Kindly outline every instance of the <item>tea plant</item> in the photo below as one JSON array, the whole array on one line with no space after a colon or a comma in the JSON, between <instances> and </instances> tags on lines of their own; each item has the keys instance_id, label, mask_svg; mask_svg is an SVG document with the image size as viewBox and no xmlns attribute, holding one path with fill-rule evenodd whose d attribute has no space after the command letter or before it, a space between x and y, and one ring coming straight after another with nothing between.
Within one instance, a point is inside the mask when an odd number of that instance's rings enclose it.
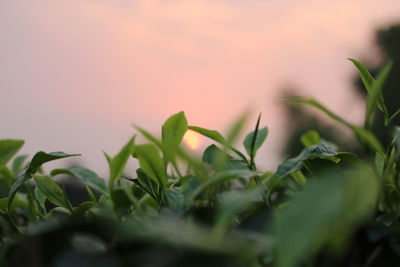
<instances>
[{"instance_id":1,"label":"tea plant","mask_svg":"<svg viewBox=\"0 0 400 267\"><path fill-rule=\"evenodd\" d=\"M359 127L340 117L315 100L295 97L287 101L313 106L352 131L365 149L365 154L358 155L342 151L313 130L306 133L300 138L305 148L298 156L284 160L274 172L258 170L255 161L257 153L268 136L268 127L260 127L261 119L260 115L253 129L243 140L244 153L234 145L247 118L243 116L233 124L226 138L217 131L189 125L184 113L180 112L169 117L162 126L161 140L136 125L137 132L148 140L143 144L137 143L134 135L114 157L104 153L109 166L109 174L106 181L91 170L81 167L58 169L45 172L42 167L48 162L78 155L59 152L37 152L28 163L25 155L16 156L25 141L19 140L0 140L0 191L3 197L0 201L0 253L2 266L252 266L392 266L399 258L400 245L399 236L400 197L399 172L400 127L392 125L393 119L400 113L388 114L381 91L391 66L387 64L375 79L357 60L350 59L359 70L368 93L364 127ZM55 180L60 175L73 176L85 186L88 200L73 206L66 192ZM180 144L187 130L194 131L216 142L205 149L200 160L186 151ZM370 130L375 112L383 112L390 142L385 149ZM133 172L125 167L130 160L136 160L140 167Z\"/></svg>"}]
</instances>

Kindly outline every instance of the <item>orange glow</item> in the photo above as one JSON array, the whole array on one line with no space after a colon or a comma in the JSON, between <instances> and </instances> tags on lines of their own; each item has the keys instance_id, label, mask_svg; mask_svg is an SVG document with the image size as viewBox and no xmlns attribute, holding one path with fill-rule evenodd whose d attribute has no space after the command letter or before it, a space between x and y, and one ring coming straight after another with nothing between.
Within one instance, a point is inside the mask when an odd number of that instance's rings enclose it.
<instances>
[{"instance_id":1,"label":"orange glow","mask_svg":"<svg viewBox=\"0 0 400 267\"><path fill-rule=\"evenodd\" d=\"M188 130L185 134L183 138L184 143L192 150L197 150L200 146L202 142L201 143L201 138L199 134L191 130Z\"/></svg>"}]
</instances>

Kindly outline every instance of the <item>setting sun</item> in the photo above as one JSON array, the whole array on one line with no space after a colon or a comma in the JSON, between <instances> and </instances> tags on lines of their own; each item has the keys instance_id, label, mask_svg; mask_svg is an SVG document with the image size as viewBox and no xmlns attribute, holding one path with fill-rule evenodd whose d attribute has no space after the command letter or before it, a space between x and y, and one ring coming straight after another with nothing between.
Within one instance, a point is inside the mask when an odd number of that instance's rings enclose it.
<instances>
[{"instance_id":1,"label":"setting sun","mask_svg":"<svg viewBox=\"0 0 400 267\"><path fill-rule=\"evenodd\" d=\"M194 132L196 131L188 130L185 134L183 138L184 143L192 150L196 150L200 147L201 143L201 137L198 133Z\"/></svg>"}]
</instances>

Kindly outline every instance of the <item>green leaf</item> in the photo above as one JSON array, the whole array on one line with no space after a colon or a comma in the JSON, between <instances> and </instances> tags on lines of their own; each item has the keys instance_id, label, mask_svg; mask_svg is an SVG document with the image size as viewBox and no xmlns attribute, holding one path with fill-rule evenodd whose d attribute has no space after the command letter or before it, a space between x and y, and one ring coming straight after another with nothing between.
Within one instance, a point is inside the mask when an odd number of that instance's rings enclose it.
<instances>
[{"instance_id":1,"label":"green leaf","mask_svg":"<svg viewBox=\"0 0 400 267\"><path fill-rule=\"evenodd\" d=\"M240 177L249 177L258 175L258 173L254 171L242 169L238 169L240 170L229 170L221 171L217 173L209 179L202 183L192 192L191 193L189 197L187 197L185 201L186 207L190 206L193 200L194 201L197 196L205 191L213 188L215 189L227 182Z\"/></svg>"},{"instance_id":2,"label":"green leaf","mask_svg":"<svg viewBox=\"0 0 400 267\"><path fill-rule=\"evenodd\" d=\"M226 145L227 143L225 139L218 131L212 130L207 129L195 126L188 126L188 128L201 134L223 145Z\"/></svg>"},{"instance_id":3,"label":"green leaf","mask_svg":"<svg viewBox=\"0 0 400 267\"><path fill-rule=\"evenodd\" d=\"M290 201L288 205L276 214L275 220L275 224L277 256L277 267L290 267L297 266L299 263L315 254L322 248L330 247L333 254L335 249L339 249L345 245L344 242L351 238L351 234L356 227L367 215L370 210L376 203L380 188L378 179L369 171L367 165L354 169L347 173L336 172L332 172L319 179L310 180L305 187L304 192L298 195Z\"/></svg>"},{"instance_id":4,"label":"green leaf","mask_svg":"<svg viewBox=\"0 0 400 267\"><path fill-rule=\"evenodd\" d=\"M373 151L377 152L384 153L384 149L376 137L368 130L359 127L352 124L348 122L331 111L317 101L313 99L309 99L300 97L289 97L288 100L289 102L299 104L305 104L314 107L318 109L334 120L342 124L352 130L354 134L358 137L361 142L370 147Z\"/></svg>"},{"instance_id":5,"label":"green leaf","mask_svg":"<svg viewBox=\"0 0 400 267\"><path fill-rule=\"evenodd\" d=\"M372 90L372 85L374 81L374 80L373 76L369 73L368 69L361 63L355 59L351 58L348 58L357 68L359 71L361 79L368 93L370 93Z\"/></svg>"},{"instance_id":6,"label":"green leaf","mask_svg":"<svg viewBox=\"0 0 400 267\"><path fill-rule=\"evenodd\" d=\"M149 177L154 180L157 184L165 186L167 182L167 179L165 171L165 166L163 161L155 145L151 144L146 144L144 145L140 145L136 147L136 151L140 166L144 173Z\"/></svg>"},{"instance_id":7,"label":"green leaf","mask_svg":"<svg viewBox=\"0 0 400 267\"><path fill-rule=\"evenodd\" d=\"M389 120L389 124L393 122L393 120L397 118L397 117L400 113L400 108L390 116Z\"/></svg>"},{"instance_id":8,"label":"green leaf","mask_svg":"<svg viewBox=\"0 0 400 267\"><path fill-rule=\"evenodd\" d=\"M190 129L199 133L204 136L209 138L217 142L230 149L245 161L247 162L247 160L245 156L241 152L229 145L228 141L217 131L213 130L210 130L203 128L195 126L188 126L188 129Z\"/></svg>"},{"instance_id":9,"label":"green leaf","mask_svg":"<svg viewBox=\"0 0 400 267\"><path fill-rule=\"evenodd\" d=\"M86 185L87 185L100 192L101 193L107 193L107 188L104 180L97 175L96 173L89 169L85 168L75 167L77 168L63 169L56 169L51 172L51 176L55 176L61 174L65 174L73 176L77 178Z\"/></svg>"},{"instance_id":10,"label":"green leaf","mask_svg":"<svg viewBox=\"0 0 400 267\"><path fill-rule=\"evenodd\" d=\"M62 188L53 180L48 176L41 176L33 175L35 182L37 186L50 202L57 206L65 208L71 210L70 204L69 203L65 196L65 194Z\"/></svg>"},{"instance_id":11,"label":"green leaf","mask_svg":"<svg viewBox=\"0 0 400 267\"><path fill-rule=\"evenodd\" d=\"M212 166L214 170L219 170L223 169L226 163L229 159L230 158L228 154L216 146L217 145L212 144L205 149L203 153L202 160L204 162L211 165Z\"/></svg>"},{"instance_id":12,"label":"green leaf","mask_svg":"<svg viewBox=\"0 0 400 267\"><path fill-rule=\"evenodd\" d=\"M131 210L131 208L133 204L124 189L125 188L114 188L111 192L111 197L114 207L115 213L119 216L128 215Z\"/></svg>"},{"instance_id":13,"label":"green leaf","mask_svg":"<svg viewBox=\"0 0 400 267\"><path fill-rule=\"evenodd\" d=\"M163 146L161 142L154 136L150 133L144 129L138 126L134 125L133 127L139 131L146 139L153 143L158 147L161 149L163 149Z\"/></svg>"},{"instance_id":14,"label":"green leaf","mask_svg":"<svg viewBox=\"0 0 400 267\"><path fill-rule=\"evenodd\" d=\"M301 141L304 146L307 147L317 144L321 143L320 135L319 135L317 131L313 130L311 130L302 135L300 138Z\"/></svg>"},{"instance_id":15,"label":"green leaf","mask_svg":"<svg viewBox=\"0 0 400 267\"><path fill-rule=\"evenodd\" d=\"M372 115L379 99L383 99L382 92L383 86L389 74L393 64L392 62L388 62L383 68L378 75L376 79L376 80L373 81L371 90L368 95L367 102L366 122L370 125L371 123ZM385 117L385 125L387 125L389 118L388 120L388 115L386 112ZM385 106L384 102L379 105L381 105Z\"/></svg>"},{"instance_id":16,"label":"green leaf","mask_svg":"<svg viewBox=\"0 0 400 267\"><path fill-rule=\"evenodd\" d=\"M185 200L184 196L183 191L181 188L177 187L173 188L167 188L164 192L166 200L168 204L168 208L175 210L182 210L184 207L184 200Z\"/></svg>"},{"instance_id":17,"label":"green leaf","mask_svg":"<svg viewBox=\"0 0 400 267\"><path fill-rule=\"evenodd\" d=\"M356 60L355 59L349 58L350 61L356 66L359 71L361 79L368 93L369 94L373 92L373 84L375 80L368 70L363 64ZM387 109L384 103L384 100L382 95L381 94L378 98L378 102L377 104L379 109L383 112L385 120L385 122L387 121L388 113Z\"/></svg>"},{"instance_id":18,"label":"green leaf","mask_svg":"<svg viewBox=\"0 0 400 267\"><path fill-rule=\"evenodd\" d=\"M132 137L128 142L120 151L116 156L112 158L106 154L105 154L108 162L109 164L109 170L110 174L109 181L109 187L112 188L115 180L119 178L122 175L129 158L131 157L133 153L135 148L134 143L135 137Z\"/></svg>"},{"instance_id":19,"label":"green leaf","mask_svg":"<svg viewBox=\"0 0 400 267\"><path fill-rule=\"evenodd\" d=\"M6 166L4 166L0 168L0 180L2 180L9 190L11 188L14 182L15 178L15 177L8 167Z\"/></svg>"},{"instance_id":20,"label":"green leaf","mask_svg":"<svg viewBox=\"0 0 400 267\"><path fill-rule=\"evenodd\" d=\"M297 157L288 159L282 162L278 167L276 172L274 176L282 178L290 174L299 170L303 167L303 162L310 159L319 158L330 160L332 160L331 157L335 157L338 153L332 149L332 148L323 143L321 144L313 145L304 149Z\"/></svg>"},{"instance_id":21,"label":"green leaf","mask_svg":"<svg viewBox=\"0 0 400 267\"><path fill-rule=\"evenodd\" d=\"M243 144L248 155L252 158L254 158L258 149L260 148L264 141L265 141L268 134L268 127L264 127L264 128L250 132L245 138Z\"/></svg>"},{"instance_id":22,"label":"green leaf","mask_svg":"<svg viewBox=\"0 0 400 267\"><path fill-rule=\"evenodd\" d=\"M183 138L184 135L188 128L187 120L185 116L184 112L180 112L176 114L175 114L168 118L162 127L162 141L163 145L170 147L177 147L180 143Z\"/></svg>"},{"instance_id":23,"label":"green leaf","mask_svg":"<svg viewBox=\"0 0 400 267\"><path fill-rule=\"evenodd\" d=\"M28 203L24 201L17 198L15 198L13 203L10 208L10 211L12 211L20 207L22 207L26 209L27 211L29 208L29 207ZM8 198L1 198L0 201L0 209L2 212L6 212L8 203Z\"/></svg>"},{"instance_id":24,"label":"green leaf","mask_svg":"<svg viewBox=\"0 0 400 267\"><path fill-rule=\"evenodd\" d=\"M85 185L85 188L87 192L91 202L97 203L97 200L93 192L88 185Z\"/></svg>"},{"instance_id":25,"label":"green leaf","mask_svg":"<svg viewBox=\"0 0 400 267\"><path fill-rule=\"evenodd\" d=\"M34 195L37 202L40 208L44 211L46 211L45 203L46 201L46 197L41 190L37 187L35 187L34 191Z\"/></svg>"},{"instance_id":26,"label":"green leaf","mask_svg":"<svg viewBox=\"0 0 400 267\"><path fill-rule=\"evenodd\" d=\"M221 204L218 209L217 227L224 228L232 223L234 217L239 214L251 207L254 203L262 201L261 194L260 190L254 190L252 191L243 191L245 192L230 191L222 193L220 197L221 199Z\"/></svg>"},{"instance_id":27,"label":"green leaf","mask_svg":"<svg viewBox=\"0 0 400 267\"><path fill-rule=\"evenodd\" d=\"M158 184L151 179L144 173L142 169L138 168L136 171L138 178L136 179L128 179L133 182L141 188L146 192L155 200L159 203L161 203L161 199L159 195L159 188Z\"/></svg>"},{"instance_id":28,"label":"green leaf","mask_svg":"<svg viewBox=\"0 0 400 267\"><path fill-rule=\"evenodd\" d=\"M306 184L306 180L307 180L305 176L304 175L301 170L297 170L299 171L292 172L291 175L294 180L299 184L302 186L304 186Z\"/></svg>"},{"instance_id":29,"label":"green leaf","mask_svg":"<svg viewBox=\"0 0 400 267\"><path fill-rule=\"evenodd\" d=\"M352 128L351 128L360 140L363 143L367 145L374 151L380 153L384 154L384 150L382 146L382 145L375 135L370 131L356 126L352 126Z\"/></svg>"},{"instance_id":30,"label":"green leaf","mask_svg":"<svg viewBox=\"0 0 400 267\"><path fill-rule=\"evenodd\" d=\"M6 165L12 158L21 148L24 144L24 140L18 140L7 139L3 140L0 140L0 167L2 167Z\"/></svg>"},{"instance_id":31,"label":"green leaf","mask_svg":"<svg viewBox=\"0 0 400 267\"><path fill-rule=\"evenodd\" d=\"M96 205L97 202L95 201L86 201L81 203L80 203L78 207L76 209L75 207L76 214L83 216L87 212Z\"/></svg>"},{"instance_id":32,"label":"green leaf","mask_svg":"<svg viewBox=\"0 0 400 267\"><path fill-rule=\"evenodd\" d=\"M13 160L12 167L12 171L14 175L15 176L16 176L22 171L24 163L28 156L29 155L19 155Z\"/></svg>"},{"instance_id":33,"label":"green leaf","mask_svg":"<svg viewBox=\"0 0 400 267\"><path fill-rule=\"evenodd\" d=\"M32 176L34 174L35 174L44 163L51 161L68 157L77 156L79 156L79 154L67 154L63 152L56 152L46 153L42 151L41 151L37 153L36 153L29 164L26 171L22 173L19 175L14 183L11 188L8 196L9 200L8 207L11 205L15 195L19 188L23 185L25 181L29 180Z\"/></svg>"},{"instance_id":34,"label":"green leaf","mask_svg":"<svg viewBox=\"0 0 400 267\"><path fill-rule=\"evenodd\" d=\"M234 122L230 128L227 134L226 142L227 142L229 148L232 144L233 144L242 131L245 125L249 114L248 113L244 113L235 121Z\"/></svg>"}]
</instances>

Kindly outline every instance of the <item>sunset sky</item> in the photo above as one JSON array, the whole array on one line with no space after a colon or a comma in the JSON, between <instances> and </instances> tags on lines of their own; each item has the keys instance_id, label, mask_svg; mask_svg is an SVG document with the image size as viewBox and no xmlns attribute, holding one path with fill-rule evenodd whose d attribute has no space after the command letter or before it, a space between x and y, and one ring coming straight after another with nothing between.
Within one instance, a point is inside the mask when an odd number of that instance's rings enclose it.
<instances>
[{"instance_id":1,"label":"sunset sky","mask_svg":"<svg viewBox=\"0 0 400 267\"><path fill-rule=\"evenodd\" d=\"M23 138L26 142L23 152L31 154L39 150L83 153L81 163L103 174L107 166L102 154L103 150L114 154L134 133L132 122L159 135L160 126L169 115L184 110L190 124L225 131L232 120L250 108L252 112L250 127L256 122L258 112L263 111L262 125L270 128L269 140L260 152L259 164L268 168L275 166L285 126L281 108L282 89L288 85L297 87L302 95L315 97L351 121L359 122L363 114L360 101L351 88L351 79L355 68L345 59L349 57L374 60L372 43L374 30L393 22L400 21L400 0L394 0L245 0L112 0L57 0L24 1L14 0L0 2L0 115L1 125L0 138Z\"/></svg>"}]
</instances>

